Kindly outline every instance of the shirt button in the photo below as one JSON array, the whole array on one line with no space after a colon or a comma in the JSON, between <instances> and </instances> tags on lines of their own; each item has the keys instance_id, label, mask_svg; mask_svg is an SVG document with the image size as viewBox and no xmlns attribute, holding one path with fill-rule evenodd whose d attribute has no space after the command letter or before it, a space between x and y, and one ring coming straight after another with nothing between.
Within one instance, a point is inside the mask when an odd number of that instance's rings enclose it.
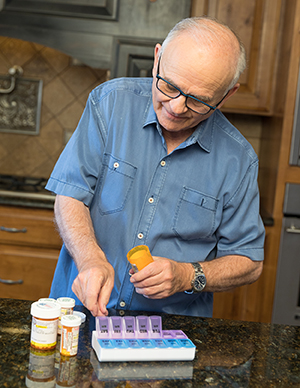
<instances>
[{"instance_id":1,"label":"shirt button","mask_svg":"<svg viewBox=\"0 0 300 388\"><path fill-rule=\"evenodd\" d=\"M137 235L138 239L143 239L144 235L143 237L143 233L140 233Z\"/></svg>"},{"instance_id":2,"label":"shirt button","mask_svg":"<svg viewBox=\"0 0 300 388\"><path fill-rule=\"evenodd\" d=\"M153 197L150 197L148 200L149 203L153 203L154 201Z\"/></svg>"},{"instance_id":3,"label":"shirt button","mask_svg":"<svg viewBox=\"0 0 300 388\"><path fill-rule=\"evenodd\" d=\"M121 308L125 307L126 303L123 301L120 302L120 307L123 307Z\"/></svg>"},{"instance_id":4,"label":"shirt button","mask_svg":"<svg viewBox=\"0 0 300 388\"><path fill-rule=\"evenodd\" d=\"M118 168L119 167L119 163L117 162L115 162L113 166L115 167L113 168Z\"/></svg>"},{"instance_id":5,"label":"shirt button","mask_svg":"<svg viewBox=\"0 0 300 388\"><path fill-rule=\"evenodd\" d=\"M160 162L162 163L160 163L162 167L166 165L166 163L163 159L163 161Z\"/></svg>"},{"instance_id":6,"label":"shirt button","mask_svg":"<svg viewBox=\"0 0 300 388\"><path fill-rule=\"evenodd\" d=\"M120 310L119 313L120 316L124 316L125 315L125 311L124 310Z\"/></svg>"}]
</instances>

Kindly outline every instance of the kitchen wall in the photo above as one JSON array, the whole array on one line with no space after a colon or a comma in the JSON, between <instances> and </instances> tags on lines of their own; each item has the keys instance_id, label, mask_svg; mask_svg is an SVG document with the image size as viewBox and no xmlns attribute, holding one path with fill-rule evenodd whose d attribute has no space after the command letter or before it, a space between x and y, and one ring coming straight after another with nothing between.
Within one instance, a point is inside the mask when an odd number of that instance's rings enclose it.
<instances>
[{"instance_id":1,"label":"kitchen wall","mask_svg":"<svg viewBox=\"0 0 300 388\"><path fill-rule=\"evenodd\" d=\"M50 174L57 159L70 135L74 130L83 111L88 94L93 88L107 79L107 71L93 68L80 64L76 64L75 60L63 53L41 45L30 42L0 36L0 75L7 75L9 69L14 65L19 65L24 69L23 78L43 79L43 88L41 112L40 133L36 135L28 135L5 133L0 133L0 174L4 174L47 178ZM225 114L232 123L236 125L253 146L259 155L262 122L259 116L231 114Z\"/></svg>"}]
</instances>

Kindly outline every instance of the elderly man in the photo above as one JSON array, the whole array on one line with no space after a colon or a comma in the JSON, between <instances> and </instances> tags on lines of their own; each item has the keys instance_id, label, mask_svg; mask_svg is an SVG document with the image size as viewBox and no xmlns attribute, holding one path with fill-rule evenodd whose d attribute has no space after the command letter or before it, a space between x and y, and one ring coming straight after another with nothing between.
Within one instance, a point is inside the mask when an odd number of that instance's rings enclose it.
<instances>
[{"instance_id":1,"label":"elderly man","mask_svg":"<svg viewBox=\"0 0 300 388\"><path fill-rule=\"evenodd\" d=\"M71 296L84 305L96 316L107 314L107 308L150 311L199 316L212 316L213 292L223 291L254 282L262 272L264 229L259 214L259 196L257 184L258 160L251 146L218 110L239 88L238 79L245 66L245 54L241 42L229 28L208 17L185 19L175 26L162 45L156 44L153 78L127 78L111 80L99 86L91 92L84 112L76 130L57 163L47 185L48 189L56 193L55 211L56 221L64 242L54 277L50 297ZM133 247L142 244L148 245L155 261L134 275L125 255Z\"/></svg>"}]
</instances>

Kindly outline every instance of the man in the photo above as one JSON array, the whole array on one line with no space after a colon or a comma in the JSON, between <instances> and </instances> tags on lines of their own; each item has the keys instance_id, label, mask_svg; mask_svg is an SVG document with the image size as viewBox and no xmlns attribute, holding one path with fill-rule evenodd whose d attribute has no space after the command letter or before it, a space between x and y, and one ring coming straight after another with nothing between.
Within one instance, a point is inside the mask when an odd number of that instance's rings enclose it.
<instances>
[{"instance_id":1,"label":"man","mask_svg":"<svg viewBox=\"0 0 300 388\"><path fill-rule=\"evenodd\" d=\"M230 29L214 20L204 17L184 20L174 27L162 45L156 44L153 78L130 78L111 80L92 91L77 129L62 154L46 187L56 193L55 212L56 221L64 242L54 277L50 297L73 296L77 303L82 303L95 315L107 315L107 308L153 311L199 316L212 316L213 292L223 291L254 282L262 272L264 230L259 214L259 196L257 184L258 159L249 143L226 119L218 109L239 89L238 78L245 66L244 48ZM125 255L131 248L143 244L148 245L155 261L133 275Z\"/></svg>"}]
</instances>

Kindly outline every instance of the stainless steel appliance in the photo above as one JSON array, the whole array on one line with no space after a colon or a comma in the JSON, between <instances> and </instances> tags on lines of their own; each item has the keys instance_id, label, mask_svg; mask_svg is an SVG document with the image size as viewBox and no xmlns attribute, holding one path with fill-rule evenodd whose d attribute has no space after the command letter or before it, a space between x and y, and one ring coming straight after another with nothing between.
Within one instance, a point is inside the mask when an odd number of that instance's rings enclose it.
<instances>
[{"instance_id":1,"label":"stainless steel appliance","mask_svg":"<svg viewBox=\"0 0 300 388\"><path fill-rule=\"evenodd\" d=\"M300 326L300 184L292 184L288 183L286 186L284 206L283 210L284 216L282 226L280 250L278 262L276 284L273 310L272 323L274 323Z\"/></svg>"},{"instance_id":2,"label":"stainless steel appliance","mask_svg":"<svg viewBox=\"0 0 300 388\"><path fill-rule=\"evenodd\" d=\"M273 309L272 322L276 323L300 326L300 184L290 183L286 184L283 212L284 216L283 218L280 246L278 261L276 284ZM299 70L298 83L294 114L293 131L289 163L295 166L300 166L300 67Z\"/></svg>"}]
</instances>

